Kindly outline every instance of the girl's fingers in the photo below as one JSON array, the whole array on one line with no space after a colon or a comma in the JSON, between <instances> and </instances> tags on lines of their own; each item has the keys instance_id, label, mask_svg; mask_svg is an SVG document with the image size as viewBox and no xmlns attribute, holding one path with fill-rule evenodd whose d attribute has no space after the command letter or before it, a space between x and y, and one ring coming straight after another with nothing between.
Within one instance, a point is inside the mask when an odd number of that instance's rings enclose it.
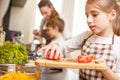
<instances>
[{"instance_id":1,"label":"girl's fingers","mask_svg":"<svg viewBox=\"0 0 120 80\"><path fill-rule=\"evenodd\" d=\"M105 64L105 61L102 59L97 59L93 62L97 63L101 63Z\"/></svg>"},{"instance_id":2,"label":"girl's fingers","mask_svg":"<svg viewBox=\"0 0 120 80\"><path fill-rule=\"evenodd\" d=\"M50 45L48 45L46 49L45 47L44 54L45 57L50 50L51 50L52 46Z\"/></svg>"},{"instance_id":3,"label":"girl's fingers","mask_svg":"<svg viewBox=\"0 0 120 80\"><path fill-rule=\"evenodd\" d=\"M61 57L61 55L60 57L61 53L59 49L57 49L56 52L55 59L59 59L57 58Z\"/></svg>"},{"instance_id":4,"label":"girl's fingers","mask_svg":"<svg viewBox=\"0 0 120 80\"><path fill-rule=\"evenodd\" d=\"M57 44L53 44L52 47L51 51L50 58L52 58L54 54L58 49L58 45ZM56 54L57 54L57 53L56 52Z\"/></svg>"},{"instance_id":5,"label":"girl's fingers","mask_svg":"<svg viewBox=\"0 0 120 80\"><path fill-rule=\"evenodd\" d=\"M44 51L44 56L46 56L49 51L50 53L50 57L48 58L52 59L54 55L55 57L56 60L57 58L63 56L59 48L59 45L55 43L52 44L50 44L46 46L41 48L41 49L38 50L38 52ZM56 54L54 54L54 53L55 53Z\"/></svg>"},{"instance_id":6,"label":"girl's fingers","mask_svg":"<svg viewBox=\"0 0 120 80\"><path fill-rule=\"evenodd\" d=\"M39 52L43 51L49 46L46 46L41 48L37 51Z\"/></svg>"},{"instance_id":7,"label":"girl's fingers","mask_svg":"<svg viewBox=\"0 0 120 80\"><path fill-rule=\"evenodd\" d=\"M38 52L44 52L44 56L46 56L47 53L50 49L50 45L46 45L48 46L43 47L38 50Z\"/></svg>"}]
</instances>

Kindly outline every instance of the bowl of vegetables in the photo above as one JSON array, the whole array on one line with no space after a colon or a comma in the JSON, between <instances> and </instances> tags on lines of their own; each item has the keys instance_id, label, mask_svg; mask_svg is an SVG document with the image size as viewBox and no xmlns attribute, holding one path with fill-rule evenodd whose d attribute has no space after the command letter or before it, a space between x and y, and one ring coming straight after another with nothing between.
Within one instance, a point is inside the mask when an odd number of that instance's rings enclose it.
<instances>
[{"instance_id":1,"label":"bowl of vegetables","mask_svg":"<svg viewBox=\"0 0 120 80\"><path fill-rule=\"evenodd\" d=\"M23 65L27 63L28 59L27 58L28 52L25 45L19 44L14 44L8 41L6 42L1 46L0 47L0 67L4 67L3 66L5 67L6 65L8 69L9 67L9 66L13 65L13 66L17 64Z\"/></svg>"}]
</instances>

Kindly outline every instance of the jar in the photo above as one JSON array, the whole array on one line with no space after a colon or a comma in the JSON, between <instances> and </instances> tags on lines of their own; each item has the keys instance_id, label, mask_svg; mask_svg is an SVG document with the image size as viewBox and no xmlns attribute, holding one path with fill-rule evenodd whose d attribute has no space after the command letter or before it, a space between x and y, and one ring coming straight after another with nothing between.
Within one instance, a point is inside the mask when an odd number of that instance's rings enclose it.
<instances>
[{"instance_id":1,"label":"jar","mask_svg":"<svg viewBox=\"0 0 120 80\"><path fill-rule=\"evenodd\" d=\"M5 31L4 33L3 28L4 27L0 26L0 46L2 46L5 40Z\"/></svg>"}]
</instances>

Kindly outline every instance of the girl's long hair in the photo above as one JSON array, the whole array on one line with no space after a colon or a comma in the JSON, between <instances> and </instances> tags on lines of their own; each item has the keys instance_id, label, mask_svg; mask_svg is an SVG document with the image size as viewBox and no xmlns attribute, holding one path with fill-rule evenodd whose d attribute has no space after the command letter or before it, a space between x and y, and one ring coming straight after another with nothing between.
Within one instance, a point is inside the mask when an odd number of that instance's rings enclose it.
<instances>
[{"instance_id":1,"label":"girl's long hair","mask_svg":"<svg viewBox=\"0 0 120 80\"><path fill-rule=\"evenodd\" d=\"M120 7L117 3L116 0L87 0L87 4L94 4L94 2L97 6L98 7L103 11L107 13L112 12L110 11L114 9L116 12L116 17L113 21L112 23L114 34L118 35L119 37L120 35Z\"/></svg>"}]
</instances>

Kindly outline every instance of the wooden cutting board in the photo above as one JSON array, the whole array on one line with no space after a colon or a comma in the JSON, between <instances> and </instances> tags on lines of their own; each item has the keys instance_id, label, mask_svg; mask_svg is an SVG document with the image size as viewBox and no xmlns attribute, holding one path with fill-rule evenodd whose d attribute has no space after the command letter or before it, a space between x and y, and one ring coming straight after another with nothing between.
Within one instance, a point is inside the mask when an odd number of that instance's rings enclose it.
<instances>
[{"instance_id":1,"label":"wooden cutting board","mask_svg":"<svg viewBox=\"0 0 120 80\"><path fill-rule=\"evenodd\" d=\"M49 67L62 68L72 68L85 69L90 69L103 70L105 69L105 65L99 62L100 63L93 63L95 62L87 63L80 63L73 61L69 60L71 61L67 60L65 60L65 59L61 61L56 61L44 59L40 58L42 59L37 59L35 62L36 65L38 66Z\"/></svg>"}]
</instances>

